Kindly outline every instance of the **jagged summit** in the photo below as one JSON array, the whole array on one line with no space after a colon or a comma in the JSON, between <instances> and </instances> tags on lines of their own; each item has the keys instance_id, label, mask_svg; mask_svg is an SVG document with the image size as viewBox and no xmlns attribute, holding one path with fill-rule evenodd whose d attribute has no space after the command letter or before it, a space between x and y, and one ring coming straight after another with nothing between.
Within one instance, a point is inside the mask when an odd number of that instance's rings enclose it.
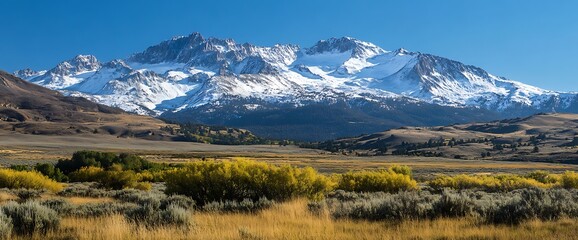
<instances>
[{"instance_id":1,"label":"jagged summit","mask_svg":"<svg viewBox=\"0 0 578 240\"><path fill-rule=\"evenodd\" d=\"M315 45L307 49L306 53L310 55L316 54L331 53L343 53L351 50L352 57L371 57L376 55L385 53L385 50L382 49L371 43L366 42L358 40L354 38L348 37L342 37L340 38L331 38L327 40L322 40L318 41Z\"/></svg>"},{"instance_id":2,"label":"jagged summit","mask_svg":"<svg viewBox=\"0 0 578 240\"><path fill-rule=\"evenodd\" d=\"M73 58L69 60L60 63L54 68L48 71L51 73L63 75L68 75L66 74L85 72L94 71L100 68L101 64L94 55L78 55Z\"/></svg>"},{"instance_id":3,"label":"jagged summit","mask_svg":"<svg viewBox=\"0 0 578 240\"><path fill-rule=\"evenodd\" d=\"M178 120L196 121L237 126L253 122L244 119L260 114L287 114L291 109L316 108L356 109L361 114L372 114L365 119L345 121L347 114L334 117L347 122L374 122L360 129L370 126L428 125L434 123L435 116L423 118L422 113L437 108L438 125L468 120L487 120L492 117L513 117L539 112L578 112L578 99L576 94L548 91L493 75L480 68L438 56L402 49L387 51L374 44L349 37L333 38L319 41L309 48L286 44L264 47L246 43L240 44L231 39L207 38L198 33L193 33L187 36L174 37L121 60L101 63L93 56L81 55L62 63L47 72L23 70L16 73L32 82L76 96L83 96L100 103L143 114L160 115ZM310 109L303 117L312 121L318 118L309 116L315 110ZM468 117L455 113L466 110ZM312 124L329 124L320 120ZM331 130L341 134L343 130Z\"/></svg>"}]
</instances>

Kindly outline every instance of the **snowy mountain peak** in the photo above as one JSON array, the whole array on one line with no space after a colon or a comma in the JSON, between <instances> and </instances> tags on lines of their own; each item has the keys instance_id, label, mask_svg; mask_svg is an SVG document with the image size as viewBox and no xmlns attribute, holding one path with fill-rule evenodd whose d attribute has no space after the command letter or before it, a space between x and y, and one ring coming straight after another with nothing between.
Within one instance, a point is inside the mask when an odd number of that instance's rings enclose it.
<instances>
[{"instance_id":1,"label":"snowy mountain peak","mask_svg":"<svg viewBox=\"0 0 578 240\"><path fill-rule=\"evenodd\" d=\"M84 72L97 71L101 66L101 64L94 55L78 55L73 58L69 60L60 63L54 68L48 72L59 75L71 75L80 73Z\"/></svg>"},{"instance_id":2,"label":"snowy mountain peak","mask_svg":"<svg viewBox=\"0 0 578 240\"><path fill-rule=\"evenodd\" d=\"M19 70L14 72L13 74L18 77L23 79L28 80L46 73L46 71L35 71L29 68L27 68L25 69Z\"/></svg>"},{"instance_id":3,"label":"snowy mountain peak","mask_svg":"<svg viewBox=\"0 0 578 240\"><path fill-rule=\"evenodd\" d=\"M102 64L102 68L121 69L131 69L129 65L123 60L119 59L116 59L109 62Z\"/></svg>"},{"instance_id":4,"label":"snowy mountain peak","mask_svg":"<svg viewBox=\"0 0 578 240\"><path fill-rule=\"evenodd\" d=\"M16 74L35 83L76 96L82 96L107 105L116 106L132 112L155 115L191 111L195 111L195 116L204 114L212 119L236 119L258 109L281 110L304 106L342 103L348 106L376 106L382 110L371 109L376 112L392 110L400 106L435 106L454 109L474 108L505 114L532 113L542 111L569 111L578 108L578 95L548 91L493 75L480 68L434 55L408 51L402 48L389 52L371 43L349 37L333 38L319 41L312 47L303 49L296 45L281 44L265 47L246 43L240 44L231 39L205 38L199 33L193 33L187 36L175 37L150 47L123 60L115 60L101 64L94 56L82 55L61 63L48 72L20 71Z\"/></svg>"},{"instance_id":5,"label":"snowy mountain peak","mask_svg":"<svg viewBox=\"0 0 578 240\"><path fill-rule=\"evenodd\" d=\"M400 48L394 51L395 56L396 55L402 55L413 54L407 50L403 48Z\"/></svg>"},{"instance_id":6,"label":"snowy mountain peak","mask_svg":"<svg viewBox=\"0 0 578 240\"><path fill-rule=\"evenodd\" d=\"M318 41L315 45L305 51L310 55L318 54L331 53L343 53L351 50L352 57L360 57L369 58L381 54L385 53L386 51L375 45L371 43L358 40L354 38L348 37L343 37L339 38L331 38L327 40L322 40Z\"/></svg>"}]
</instances>

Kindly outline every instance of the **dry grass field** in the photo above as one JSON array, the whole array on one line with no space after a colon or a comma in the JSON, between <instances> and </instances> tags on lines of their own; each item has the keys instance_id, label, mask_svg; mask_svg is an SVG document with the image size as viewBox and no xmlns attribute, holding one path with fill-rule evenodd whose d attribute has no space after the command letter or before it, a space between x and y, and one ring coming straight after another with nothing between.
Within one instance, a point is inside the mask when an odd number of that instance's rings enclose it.
<instances>
[{"instance_id":1,"label":"dry grass field","mask_svg":"<svg viewBox=\"0 0 578 240\"><path fill-rule=\"evenodd\" d=\"M355 221L349 220L335 220L328 216L320 216L312 215L306 208L307 200L296 200L275 206L270 209L254 214L228 213L193 213L193 226L189 229L185 229L174 227L145 228L136 226L120 215L91 218L67 217L62 220L59 230L42 235L22 237L18 239L97 239L101 240L142 239L204 239L208 240L233 239L350 239L492 239L576 239L578 235L578 220L566 219L549 222L534 220L527 222L520 226L498 225L487 225L468 218L456 219L445 219L418 221L386 222Z\"/></svg>"}]
</instances>

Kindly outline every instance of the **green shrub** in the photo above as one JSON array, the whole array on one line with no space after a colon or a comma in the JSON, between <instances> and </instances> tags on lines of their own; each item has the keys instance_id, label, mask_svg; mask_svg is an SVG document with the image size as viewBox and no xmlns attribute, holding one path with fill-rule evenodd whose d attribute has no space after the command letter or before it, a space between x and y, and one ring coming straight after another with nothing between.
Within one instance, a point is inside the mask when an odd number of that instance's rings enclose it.
<instances>
[{"instance_id":1,"label":"green shrub","mask_svg":"<svg viewBox=\"0 0 578 240\"><path fill-rule=\"evenodd\" d=\"M68 181L68 177L52 164L46 163L42 164L38 163L34 168L35 170L52 179L59 182L63 182Z\"/></svg>"},{"instance_id":2,"label":"green shrub","mask_svg":"<svg viewBox=\"0 0 578 240\"><path fill-rule=\"evenodd\" d=\"M298 197L320 198L331 189L333 184L330 179L318 173L310 167L304 168L299 168L288 166L279 166L248 160L240 160L236 161L202 161L191 163L166 175L166 194L182 194L190 197L202 205L209 202L230 200L239 201L246 199L257 200L262 197L280 201Z\"/></svg>"},{"instance_id":3,"label":"green shrub","mask_svg":"<svg viewBox=\"0 0 578 240\"><path fill-rule=\"evenodd\" d=\"M132 171L106 171L101 168L95 167L84 167L70 174L71 181L82 182L95 182L99 183L100 187L111 189L117 189L132 188L137 186L137 178L136 174ZM139 187L147 187L142 185Z\"/></svg>"},{"instance_id":4,"label":"green shrub","mask_svg":"<svg viewBox=\"0 0 578 240\"><path fill-rule=\"evenodd\" d=\"M59 160L55 167L66 174L74 172L87 167L99 167L105 169L109 169L116 165L121 167L122 170L141 171L149 169L161 169L165 167L163 164L153 163L133 154L122 153L120 154L103 152L89 151L79 151L74 153L70 160Z\"/></svg>"},{"instance_id":5,"label":"green shrub","mask_svg":"<svg viewBox=\"0 0 578 240\"><path fill-rule=\"evenodd\" d=\"M30 166L28 165L11 165L9 168L16 171L30 171L32 170Z\"/></svg>"},{"instance_id":6,"label":"green shrub","mask_svg":"<svg viewBox=\"0 0 578 240\"><path fill-rule=\"evenodd\" d=\"M3 212L12 219L15 232L20 235L25 235L44 234L51 230L57 229L60 223L60 218L55 211L39 204L38 202L29 201L21 204L11 202L2 207Z\"/></svg>"},{"instance_id":7,"label":"green shrub","mask_svg":"<svg viewBox=\"0 0 578 240\"><path fill-rule=\"evenodd\" d=\"M20 188L37 189L46 189L55 192L62 190L62 184L58 183L51 179L37 172L19 171L14 170L10 169L0 169L0 188L5 188L16 189Z\"/></svg>"},{"instance_id":8,"label":"green shrub","mask_svg":"<svg viewBox=\"0 0 578 240\"><path fill-rule=\"evenodd\" d=\"M401 167L397 166L386 170L370 171L349 172L341 175L338 184L337 189L348 191L361 192L394 192L417 189L417 182L411 178L411 170L407 167Z\"/></svg>"}]
</instances>

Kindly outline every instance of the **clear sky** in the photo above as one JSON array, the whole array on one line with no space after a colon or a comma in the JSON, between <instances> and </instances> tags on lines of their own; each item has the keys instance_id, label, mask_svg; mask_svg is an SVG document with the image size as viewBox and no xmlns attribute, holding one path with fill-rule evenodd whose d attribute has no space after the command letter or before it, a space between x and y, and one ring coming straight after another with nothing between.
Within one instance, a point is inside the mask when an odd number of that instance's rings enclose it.
<instances>
[{"instance_id":1,"label":"clear sky","mask_svg":"<svg viewBox=\"0 0 578 240\"><path fill-rule=\"evenodd\" d=\"M373 43L389 51L400 48L434 54L481 67L494 74L552 90L578 91L578 1L492 0L420 0L386 1L352 0L348 1L336 0L319 1L313 0L212 1L174 0L101 0L97 1L61 0L1 0L0 33L0 69L11 71L28 67L36 70L51 68L59 62L80 54L92 54L103 61L126 57L149 46L178 35L187 35L193 32L200 32L206 37L232 38L241 43L246 42L267 46L277 43L292 43L307 47L319 40L331 37L349 36Z\"/></svg>"}]
</instances>

